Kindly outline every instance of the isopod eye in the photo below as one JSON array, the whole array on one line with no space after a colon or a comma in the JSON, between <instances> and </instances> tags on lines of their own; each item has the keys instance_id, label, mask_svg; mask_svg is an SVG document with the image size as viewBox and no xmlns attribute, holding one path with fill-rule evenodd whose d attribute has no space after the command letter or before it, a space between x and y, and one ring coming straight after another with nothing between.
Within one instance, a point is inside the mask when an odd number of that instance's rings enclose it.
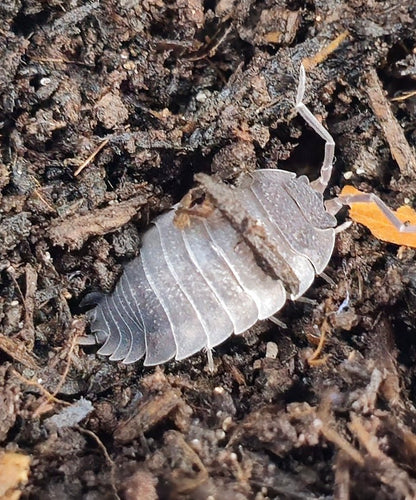
<instances>
[{"instance_id":1,"label":"isopod eye","mask_svg":"<svg viewBox=\"0 0 416 500\"><path fill-rule=\"evenodd\" d=\"M104 293L95 291L93 292L87 293L82 299L79 304L80 309L81 308L87 308L92 307L97 305L101 302L105 295Z\"/></svg>"}]
</instances>

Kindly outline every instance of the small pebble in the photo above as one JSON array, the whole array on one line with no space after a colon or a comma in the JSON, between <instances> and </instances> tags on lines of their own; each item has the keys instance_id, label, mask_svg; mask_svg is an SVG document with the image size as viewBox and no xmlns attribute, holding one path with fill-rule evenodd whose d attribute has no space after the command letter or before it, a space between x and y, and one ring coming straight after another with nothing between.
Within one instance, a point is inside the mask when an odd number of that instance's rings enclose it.
<instances>
[{"instance_id":1,"label":"small pebble","mask_svg":"<svg viewBox=\"0 0 416 500\"><path fill-rule=\"evenodd\" d=\"M276 343L272 342L268 342L266 348L266 358L275 359L277 358L278 352L278 347Z\"/></svg>"}]
</instances>

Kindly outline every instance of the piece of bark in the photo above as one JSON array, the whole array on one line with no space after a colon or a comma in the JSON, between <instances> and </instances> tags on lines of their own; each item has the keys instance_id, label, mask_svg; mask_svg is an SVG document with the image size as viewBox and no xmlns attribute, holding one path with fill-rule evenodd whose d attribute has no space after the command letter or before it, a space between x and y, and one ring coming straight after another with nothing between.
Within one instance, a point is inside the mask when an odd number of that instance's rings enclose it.
<instances>
[{"instance_id":1,"label":"piece of bark","mask_svg":"<svg viewBox=\"0 0 416 500\"><path fill-rule=\"evenodd\" d=\"M102 209L96 209L85 215L75 215L63 220L55 220L49 231L49 236L54 244L62 247L67 246L71 250L80 249L85 241L92 236L97 236L106 234L115 231L127 223L137 214L138 210L147 203L148 198L144 195L140 195L130 199Z\"/></svg>"},{"instance_id":2,"label":"piece of bark","mask_svg":"<svg viewBox=\"0 0 416 500\"><path fill-rule=\"evenodd\" d=\"M402 175L411 179L416 179L416 160L415 153L409 144L405 136L402 128L393 114L389 101L386 97L377 73L375 69L371 69L367 74L367 94L369 98L370 105L380 124L389 146L392 156L397 163Z\"/></svg>"},{"instance_id":3,"label":"piece of bark","mask_svg":"<svg viewBox=\"0 0 416 500\"><path fill-rule=\"evenodd\" d=\"M167 391L140 403L138 410L132 417L120 423L114 433L114 437L118 442L127 443L138 437L169 417L173 417L178 427L183 427L181 417L185 417L185 421L188 421L187 415L191 413L190 409L185 403L181 397L180 392L169 388Z\"/></svg>"},{"instance_id":4,"label":"piece of bark","mask_svg":"<svg viewBox=\"0 0 416 500\"><path fill-rule=\"evenodd\" d=\"M257 263L265 272L275 279L281 279L286 289L291 293L295 295L299 289L299 280L293 271L279 251L276 243L273 239L256 220L252 218L238 199L238 190L232 188L208 175L200 173L195 175L195 179L202 187L214 204L228 220L233 228L240 234L242 238L252 251Z\"/></svg>"},{"instance_id":5,"label":"piece of bark","mask_svg":"<svg viewBox=\"0 0 416 500\"><path fill-rule=\"evenodd\" d=\"M28 368L35 370L40 369L33 355L29 352L27 347L24 342L21 341L16 338L7 337L7 336L0 334L0 350L4 351L7 354L16 361L22 364Z\"/></svg>"}]
</instances>

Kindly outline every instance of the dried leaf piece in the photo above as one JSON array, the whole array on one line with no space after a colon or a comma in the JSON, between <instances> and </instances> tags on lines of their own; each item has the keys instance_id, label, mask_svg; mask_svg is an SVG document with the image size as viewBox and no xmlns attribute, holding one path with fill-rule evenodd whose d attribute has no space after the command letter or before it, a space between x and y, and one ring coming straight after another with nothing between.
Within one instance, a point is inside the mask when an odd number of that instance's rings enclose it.
<instances>
[{"instance_id":1,"label":"dried leaf piece","mask_svg":"<svg viewBox=\"0 0 416 500\"><path fill-rule=\"evenodd\" d=\"M350 209L349 216L355 221L367 227L375 237L383 241L399 245L403 245L416 248L416 233L407 233L399 231L386 216L378 205L374 202L354 202L350 204ZM392 212L398 219L404 223L412 225L416 225L416 211L410 207L404 205ZM344 196L359 195L363 193L352 186L345 186L339 196Z\"/></svg>"},{"instance_id":2,"label":"dried leaf piece","mask_svg":"<svg viewBox=\"0 0 416 500\"><path fill-rule=\"evenodd\" d=\"M18 500L21 495L21 491L19 490L19 486L23 485L28 481L28 477L30 465L30 457L19 453L11 452L6 452L0 456L0 500Z\"/></svg>"}]
</instances>

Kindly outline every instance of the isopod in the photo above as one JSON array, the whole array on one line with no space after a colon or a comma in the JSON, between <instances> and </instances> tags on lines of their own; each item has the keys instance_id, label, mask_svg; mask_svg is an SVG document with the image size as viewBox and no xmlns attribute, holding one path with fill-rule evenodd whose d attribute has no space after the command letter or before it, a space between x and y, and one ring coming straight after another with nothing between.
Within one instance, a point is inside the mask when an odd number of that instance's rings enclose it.
<instances>
[{"instance_id":1,"label":"isopod","mask_svg":"<svg viewBox=\"0 0 416 500\"><path fill-rule=\"evenodd\" d=\"M231 187L204 174L195 176L199 187L191 191L180 204L156 218L153 225L144 235L140 255L127 265L113 293L103 297L96 307L87 313L93 335L85 337L83 343L101 343L99 354L110 356L111 360L132 363L144 358L144 365L158 365L171 359L182 360L205 348L209 350L226 340L230 335L243 333L259 320L269 318L282 308L288 297L293 300L302 296L327 265L334 249L336 218L324 207L323 194L331 176L335 144L330 134L302 102L305 86L305 70L301 68L295 108L305 120L325 141L325 154L319 178L310 184L306 176L297 177L294 173L278 169L262 169L241 178L239 187ZM346 197L341 203L349 203Z\"/></svg>"}]
</instances>

